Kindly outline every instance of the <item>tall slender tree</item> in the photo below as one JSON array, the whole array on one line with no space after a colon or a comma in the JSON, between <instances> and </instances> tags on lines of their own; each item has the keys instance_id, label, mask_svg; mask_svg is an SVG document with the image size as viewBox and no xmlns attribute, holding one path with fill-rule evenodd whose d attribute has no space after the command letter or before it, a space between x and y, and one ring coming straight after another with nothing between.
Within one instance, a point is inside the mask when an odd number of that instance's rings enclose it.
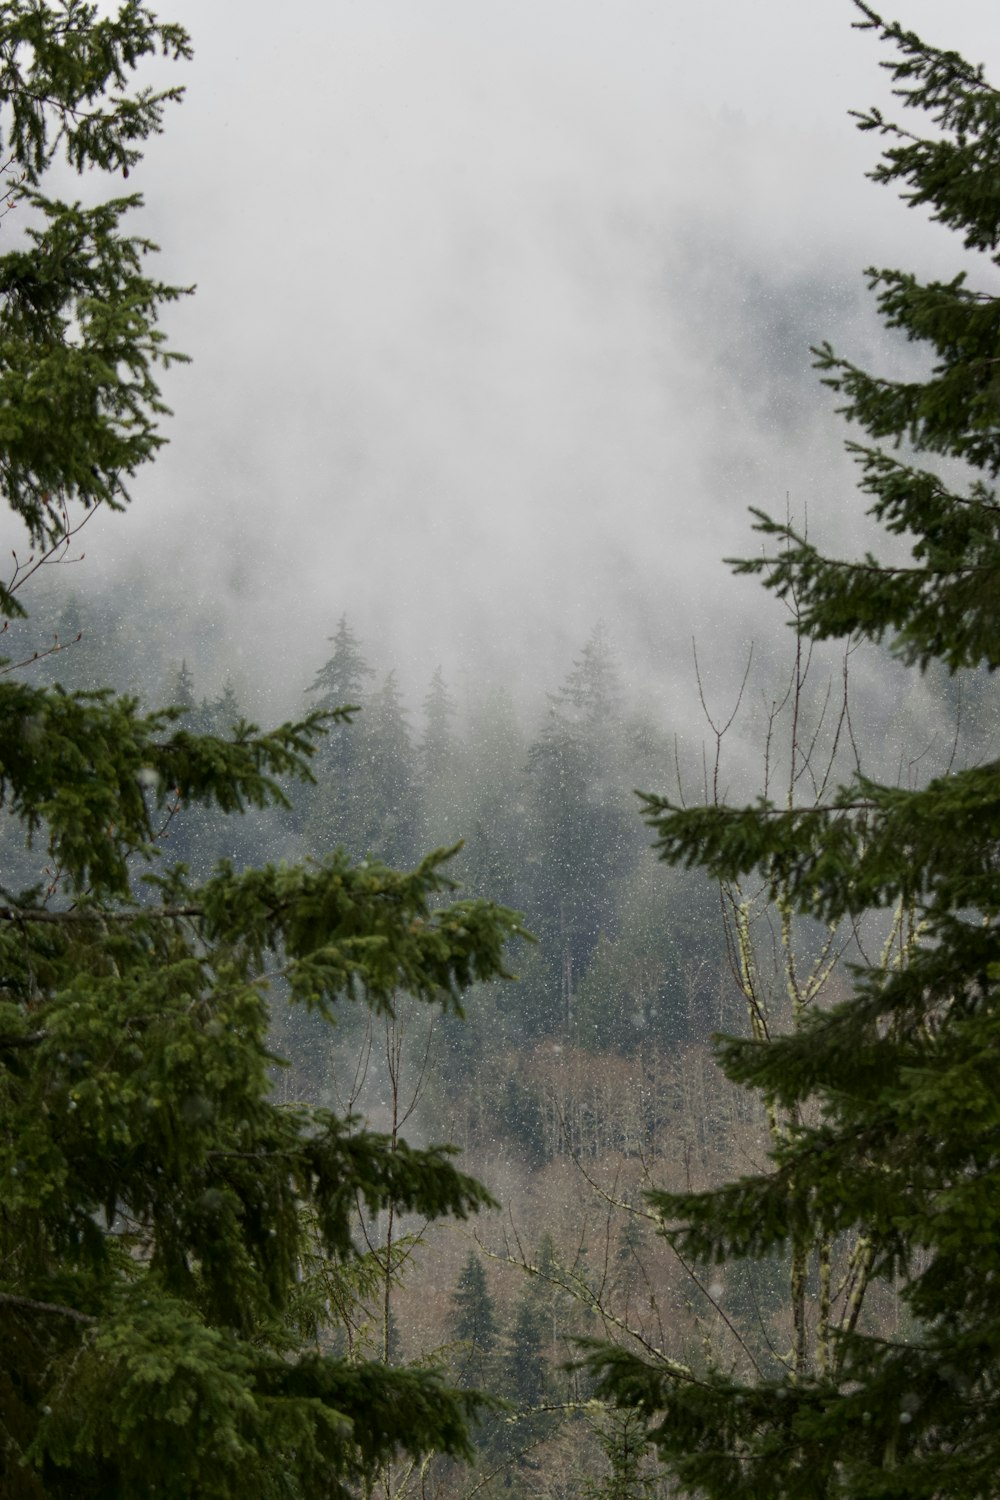
<instances>
[{"instance_id":1,"label":"tall slender tree","mask_svg":"<svg viewBox=\"0 0 1000 1500\"><path fill-rule=\"evenodd\" d=\"M757 868L792 908L831 921L872 909L897 909L906 917L897 951L855 973L853 995L776 1040L721 1038L719 1053L727 1074L785 1108L793 1124L772 1153L771 1169L709 1193L652 1196L668 1238L695 1263L763 1257L851 1237L864 1252L845 1267L851 1317L785 1378L751 1381L717 1368L701 1374L646 1363L626 1351L594 1354L604 1390L649 1415L651 1438L687 1493L734 1497L943 1497L977 1500L1000 1494L1000 1093L996 1087L1000 1018L1000 764L990 759L908 790L857 776L810 805L680 808L656 796L646 802L662 855L732 879ZM870 110L857 121L888 141L873 177L960 234L967 256L951 280L924 282L907 272L874 268L868 273L884 322L927 350L932 368L925 377L899 381L869 373L821 345L817 365L869 442L852 444L874 521L911 546L909 562L869 555L856 561L827 557L793 527L757 514L768 555L736 566L795 602L799 630L813 639L860 636L889 643L907 664L941 663L953 672L1000 665L1000 504L993 484L1000 469L1000 297L1000 95L979 69L858 4L860 29L875 32L895 50L887 66L902 106L929 120L924 133ZM898 1289L904 1316L892 1330L866 1319L863 1289L881 1282ZM816 1268L821 1301L831 1294L829 1261Z\"/></svg>"},{"instance_id":2,"label":"tall slender tree","mask_svg":"<svg viewBox=\"0 0 1000 1500\"><path fill-rule=\"evenodd\" d=\"M556 1429L557 1418L555 1412L546 1409L552 1403L553 1381L547 1358L550 1321L543 1288L535 1278L526 1278L517 1299L512 1319L502 1346L498 1384L500 1393L514 1407L510 1417L495 1428L493 1451L496 1457L521 1464L530 1461L530 1451Z\"/></svg>"},{"instance_id":3,"label":"tall slender tree","mask_svg":"<svg viewBox=\"0 0 1000 1500\"><path fill-rule=\"evenodd\" d=\"M622 694L612 647L604 627L598 624L557 694L550 695L549 706L541 733L529 752L534 825L541 845L530 908L539 928L551 972L544 981L547 993L560 999L551 1021L567 1030L572 1024L575 992L603 928L611 920L611 882L624 869L634 827L629 808L630 789L622 777L624 735L621 712Z\"/></svg>"},{"instance_id":4,"label":"tall slender tree","mask_svg":"<svg viewBox=\"0 0 1000 1500\"><path fill-rule=\"evenodd\" d=\"M184 718L189 719L195 715L196 709L195 685L193 673L184 659L173 675L172 681L168 688L167 696L172 705L178 709Z\"/></svg>"},{"instance_id":5,"label":"tall slender tree","mask_svg":"<svg viewBox=\"0 0 1000 1500\"><path fill-rule=\"evenodd\" d=\"M466 824L469 808L463 797L460 746L454 731L456 705L439 667L435 670L423 706L425 721L424 733L419 747L417 780L424 840L432 845L451 844L472 831Z\"/></svg>"},{"instance_id":6,"label":"tall slender tree","mask_svg":"<svg viewBox=\"0 0 1000 1500\"><path fill-rule=\"evenodd\" d=\"M336 1290L349 1287L355 1207L466 1215L487 1199L482 1187L456 1170L447 1147L409 1148L325 1110L282 1108L272 1092L268 992L327 1015L344 1002L389 1012L400 991L448 1009L468 982L499 976L514 915L481 902L456 902L439 856L404 874L336 854L315 864L236 870L224 861L200 881L162 860L157 835L176 802L227 811L284 802L288 778L306 778L318 737L347 716L336 706L265 734L243 723L227 738L194 734L175 708L147 714L135 698L41 686L9 669L0 676L0 790L6 837L19 830L22 857L0 874L0 1492L14 1500L126 1497L347 1496L395 1450L466 1453L476 1395L450 1387L442 1373L336 1358L324 1333ZM92 506L124 507L128 477L157 450L163 405L153 373L168 356L155 317L178 292L143 276L142 259L152 247L123 226L138 198L114 196L89 208L45 196L41 181L61 153L73 168L129 176L176 91L135 87L134 72L150 54L188 55L188 36L130 0L115 9L72 0L12 0L0 7L0 158L20 237L0 261L0 490L30 539L0 594L3 615L24 616L24 584L40 558L58 558Z\"/></svg>"},{"instance_id":7,"label":"tall slender tree","mask_svg":"<svg viewBox=\"0 0 1000 1500\"><path fill-rule=\"evenodd\" d=\"M463 1264L452 1299L451 1333L457 1345L456 1356L459 1384L468 1387L482 1386L490 1381L498 1343L497 1321L494 1300L490 1293L481 1256L473 1248Z\"/></svg>"},{"instance_id":8,"label":"tall slender tree","mask_svg":"<svg viewBox=\"0 0 1000 1500\"><path fill-rule=\"evenodd\" d=\"M403 702L395 671L388 673L379 689L370 698L360 733L362 761L357 770L354 789L356 853L372 852L389 861L405 861L413 855L417 820L417 793L413 750Z\"/></svg>"},{"instance_id":9,"label":"tall slender tree","mask_svg":"<svg viewBox=\"0 0 1000 1500\"><path fill-rule=\"evenodd\" d=\"M357 855L366 852L357 826L359 794L356 779L364 757L356 719L345 720L332 724L317 753L318 786L306 790L289 820L312 850L318 851L342 844ZM357 710L366 704L365 683L376 675L343 614L331 641L333 653L318 671L309 691L320 710L348 705Z\"/></svg>"}]
</instances>

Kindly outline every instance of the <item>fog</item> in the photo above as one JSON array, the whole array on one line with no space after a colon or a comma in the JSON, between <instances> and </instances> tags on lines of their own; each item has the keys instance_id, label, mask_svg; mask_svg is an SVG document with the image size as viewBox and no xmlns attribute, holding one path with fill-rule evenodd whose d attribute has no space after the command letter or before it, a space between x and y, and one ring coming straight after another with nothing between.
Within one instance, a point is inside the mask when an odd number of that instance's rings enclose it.
<instances>
[{"instance_id":1,"label":"fog","mask_svg":"<svg viewBox=\"0 0 1000 1500\"><path fill-rule=\"evenodd\" d=\"M554 685L599 617L611 628L627 677L677 714L693 698L690 640L724 677L754 638L767 658L783 616L755 582L730 578L721 558L755 549L746 507L808 515L814 535L845 546L858 539L861 511L832 398L812 372L809 345L829 337L841 353L893 371L914 357L882 336L861 273L872 262L954 275L957 241L863 177L877 159L877 138L856 132L847 110L891 104L878 40L851 27L858 14L847 0L714 0L711 5L582 0L384 0L205 7L186 0L163 11L191 28L197 59L170 71L188 90L133 178L147 205L138 223L163 247L155 271L198 292L163 316L171 344L194 360L166 375L169 448L134 484L130 515L96 517L70 584L82 595L139 575L149 598L177 609L176 644L206 690L231 674L262 714L296 709L344 612L382 670L394 665L417 699L438 663L457 687ZM900 0L893 13L927 37L1000 71L1000 12L985 0Z\"/></svg>"}]
</instances>

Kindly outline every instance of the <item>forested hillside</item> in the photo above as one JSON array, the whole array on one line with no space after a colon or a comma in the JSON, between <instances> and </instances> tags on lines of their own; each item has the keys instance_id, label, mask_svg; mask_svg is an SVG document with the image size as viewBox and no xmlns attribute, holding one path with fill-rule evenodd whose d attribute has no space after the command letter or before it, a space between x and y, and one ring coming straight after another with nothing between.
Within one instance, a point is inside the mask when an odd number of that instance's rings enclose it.
<instances>
[{"instance_id":1,"label":"forested hillside","mask_svg":"<svg viewBox=\"0 0 1000 1500\"><path fill-rule=\"evenodd\" d=\"M848 993L849 967L893 939L891 924L875 916L833 925L789 917L759 880L721 882L658 862L635 788L713 799L746 784L772 794L823 788L839 770L864 763L908 786L990 752L995 718L989 679L928 679L915 694L887 659L788 654L747 665L747 679L720 711L704 678L701 738L677 735L650 714L606 628L599 624L531 711L502 689L464 699L437 673L423 686L402 682L340 616L301 678L302 703L324 710L355 704L352 722L334 722L311 761L312 782L294 789L290 807L249 808L238 819L169 797L158 845L203 881L223 859L240 869L275 860L321 860L341 845L357 859L411 866L429 848L462 844L450 866L465 896L491 895L523 913L529 933L509 954L518 982L474 987L463 1014L428 1018L400 996L390 1019L341 1008L332 1032L320 1014L284 1005L280 980L272 994L272 1047L288 1061L273 1076L280 1100L358 1112L393 1139L454 1141L503 1207L474 1230L438 1230L393 1210L358 1220L370 1256L356 1296L341 1302L330 1333L336 1347L400 1361L445 1357L460 1385L483 1385L511 1403L476 1428L479 1465L472 1477L453 1465L433 1471L438 1494L466 1495L490 1473L500 1493L669 1494L644 1455L640 1421L594 1400L591 1383L565 1367L578 1356L577 1338L609 1335L629 1348L651 1347L696 1369L724 1358L779 1371L792 1314L783 1259L719 1275L668 1251L643 1203L644 1191L708 1189L763 1157L772 1123L761 1101L725 1082L711 1056L712 1033L775 1033L804 1005L826 1007ZM231 735L245 715L232 682L211 698L199 691L198 660L170 662L170 635L122 636L112 606L87 605L73 589L30 622L38 640L56 645L30 667L37 677L76 691L105 680L177 706L180 727L200 735ZM899 1298L871 1294L867 1314L876 1328L899 1327ZM384 1474L390 1493L417 1493L426 1469Z\"/></svg>"},{"instance_id":2,"label":"forested hillside","mask_svg":"<svg viewBox=\"0 0 1000 1500\"><path fill-rule=\"evenodd\" d=\"M174 72L192 58L188 32L134 4L12 0L0 12L0 490L15 542L0 597L0 1495L16 1500L430 1500L675 1500L996 1500L1000 1492L1000 1093L997 1089L1000 777L998 700L1000 208L1000 95L982 71L855 1L856 27L881 42L902 123L873 107L855 122L882 143L873 177L962 239L944 275L869 268L877 318L906 350L814 346L811 358L853 428L864 517L751 510L762 547L729 566L764 583L782 626L752 641L750 619L720 602L709 640L636 641L656 605L633 597L643 569L615 546L620 513L581 464L558 495L599 512L614 622L632 619L626 648L599 618L552 669L553 640L532 660L499 648L418 681L367 637L331 587L324 633L275 651L274 621L238 575L168 581L155 547L142 570L90 574L82 543L94 519L130 509L133 479L163 447L165 371L183 360L158 325L193 289L151 277L142 195L122 190L183 93ZM747 418L777 443L810 424L793 351L817 286L811 271L736 265L716 299L697 260L703 224L670 252L688 272L688 305L673 326L703 331L712 351L673 377L678 433L726 363L746 388L704 465L713 487L753 483ZM352 561L395 608L422 521L398 509L384 577L368 548ZM695 502L665 532L687 560L715 534ZM278 727L258 727L275 698L293 706ZM245 615L237 638L221 624L237 599ZM394 416L421 411L415 378ZM552 556L574 568L568 523ZM649 479L621 455L622 484ZM431 544L450 556L450 517Z\"/></svg>"}]
</instances>

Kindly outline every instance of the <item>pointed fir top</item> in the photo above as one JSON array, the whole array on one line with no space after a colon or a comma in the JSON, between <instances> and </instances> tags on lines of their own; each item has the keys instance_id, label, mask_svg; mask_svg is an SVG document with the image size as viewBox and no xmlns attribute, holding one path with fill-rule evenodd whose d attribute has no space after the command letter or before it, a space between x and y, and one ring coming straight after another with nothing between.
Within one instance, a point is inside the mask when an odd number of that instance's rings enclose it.
<instances>
[{"instance_id":1,"label":"pointed fir top","mask_svg":"<svg viewBox=\"0 0 1000 1500\"><path fill-rule=\"evenodd\" d=\"M862 130L876 130L899 143L886 150L882 161L869 175L875 182L888 183L899 180L910 185L903 198L912 206L932 204L934 219L962 232L966 249L995 251L1000 241L1000 183L995 172L997 134L1000 129L1000 92L985 78L982 66L972 66L956 52L935 48L896 22L889 23L861 0L854 0L865 19L854 23L858 30L878 30L882 39L893 44L900 55L881 64L893 77L894 93L907 107L927 113L942 134L925 139L884 118L879 108L852 112Z\"/></svg>"},{"instance_id":2,"label":"pointed fir top","mask_svg":"<svg viewBox=\"0 0 1000 1500\"><path fill-rule=\"evenodd\" d=\"M603 719L614 713L621 703L622 691L615 654L608 630L600 620L595 626L587 642L557 696L558 700L584 712L589 720Z\"/></svg>"},{"instance_id":3,"label":"pointed fir top","mask_svg":"<svg viewBox=\"0 0 1000 1500\"><path fill-rule=\"evenodd\" d=\"M375 676L374 670L365 659L359 641L350 628L345 614L340 617L335 635L329 639L334 648L333 654L319 670L313 683L307 691L321 694L319 701L321 706L338 707L359 704L362 697L364 680Z\"/></svg>"}]
</instances>

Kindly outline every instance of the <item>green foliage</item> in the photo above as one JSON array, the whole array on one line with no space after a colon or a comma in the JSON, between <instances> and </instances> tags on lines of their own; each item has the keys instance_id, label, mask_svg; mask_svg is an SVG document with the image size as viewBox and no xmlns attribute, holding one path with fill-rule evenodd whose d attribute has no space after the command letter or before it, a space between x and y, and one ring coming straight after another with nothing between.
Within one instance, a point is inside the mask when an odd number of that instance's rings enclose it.
<instances>
[{"instance_id":1,"label":"green foliage","mask_svg":"<svg viewBox=\"0 0 1000 1500\"><path fill-rule=\"evenodd\" d=\"M412 760L409 731L395 672L390 672L379 690L372 695L360 723L360 758L356 776L354 811L355 837L352 847L359 853L373 852L393 863L409 858L414 844L415 822L415 790L410 769Z\"/></svg>"},{"instance_id":2,"label":"green foliage","mask_svg":"<svg viewBox=\"0 0 1000 1500\"><path fill-rule=\"evenodd\" d=\"M445 775L450 769L455 753L451 730L451 724L455 714L456 705L444 681L440 666L434 672L429 690L423 704L426 726L421 748L421 759L425 778L432 779Z\"/></svg>"},{"instance_id":3,"label":"green foliage","mask_svg":"<svg viewBox=\"0 0 1000 1500\"><path fill-rule=\"evenodd\" d=\"M181 290L144 277L141 264L154 245L122 231L123 217L142 203L139 196L113 197L90 208L48 197L39 189L45 173L61 154L79 173L94 167L127 175L140 158L142 141L160 130L164 106L181 95L181 89L131 88L131 76L144 57L159 53L175 58L190 56L189 38L180 26L159 24L148 10L130 0L114 16L99 18L98 7L75 0L50 5L10 1L0 11L3 44L0 68L0 156L24 226L21 247L0 256L0 476L7 502L25 523L34 544L62 539L67 501L119 506L128 498L123 483L163 442L155 428L164 408L152 371L173 359L156 324L160 306L179 297ZM9 589L1 590L0 606L7 615L21 612Z\"/></svg>"},{"instance_id":4,"label":"green foliage","mask_svg":"<svg viewBox=\"0 0 1000 1500\"><path fill-rule=\"evenodd\" d=\"M164 861L161 834L190 808L215 818L288 804L291 783L310 783L324 732L347 729L349 709L330 700L299 722L264 733L242 719L231 691L200 716L185 667L175 707L148 713L135 698L20 682L8 662L0 684L0 800L5 811L0 931L0 1492L25 1497L347 1496L397 1451L465 1456L481 1398L449 1384L440 1369L395 1369L335 1352L338 1310L367 1295L369 1264L352 1242L358 1211L469 1215L490 1199L439 1144L419 1150L324 1109L283 1107L275 1098L270 1004L302 1004L329 1018L347 1002L389 1013L401 994L457 1012L464 986L503 977L505 940L521 931L515 914L482 901L458 901L441 850L404 873L335 853L316 863L237 870L226 861L199 875ZM166 358L154 319L175 290L141 278L140 259L152 246L121 234L122 216L140 200L112 198L90 210L44 198L38 184L60 151L74 167L130 172L176 91L132 90L131 73L152 52L187 56L187 36L129 0L108 17L78 0L0 4L0 159L8 160L20 246L0 258L0 487L41 555L55 556L92 505L125 503L123 480L156 451L162 404L150 371ZM32 571L26 563L0 598L7 615L25 613L15 595Z\"/></svg>"},{"instance_id":5,"label":"green foliage","mask_svg":"<svg viewBox=\"0 0 1000 1500\"><path fill-rule=\"evenodd\" d=\"M495 892L514 905L526 905L526 867L535 851L529 848L528 808L523 772L527 750L509 694L500 690L480 705L472 726L471 761L466 771L468 814L463 866L471 886L478 893Z\"/></svg>"},{"instance_id":6,"label":"green foliage","mask_svg":"<svg viewBox=\"0 0 1000 1500\"><path fill-rule=\"evenodd\" d=\"M277 777L308 776L308 761L326 718L321 713L262 735L255 726L241 722L230 742L174 728L179 713L171 709L143 715L135 698L117 698L108 691L66 693L60 688L34 688L18 681L0 682L0 791L10 812L23 823L29 836L45 842L49 868L58 871L59 884L95 898L126 896L131 887L130 859L150 852L161 815L170 799L215 806L228 814L287 800Z\"/></svg>"},{"instance_id":7,"label":"green foliage","mask_svg":"<svg viewBox=\"0 0 1000 1500\"><path fill-rule=\"evenodd\" d=\"M605 631L598 625L559 692L551 696L544 727L529 754L534 802L533 816L542 832L544 853L536 872L534 903L570 986L584 967L610 914L609 881L624 868L632 829L629 811L630 789L619 780L621 760L615 753L621 746L621 690L611 647Z\"/></svg>"},{"instance_id":8,"label":"green foliage","mask_svg":"<svg viewBox=\"0 0 1000 1500\"><path fill-rule=\"evenodd\" d=\"M371 677L375 674L362 655L359 643L349 627L346 616L341 616L335 635L329 639L334 648L333 654L318 672L309 692L320 694L320 706L333 707L360 702L365 678Z\"/></svg>"},{"instance_id":9,"label":"green foliage","mask_svg":"<svg viewBox=\"0 0 1000 1500\"><path fill-rule=\"evenodd\" d=\"M456 707L439 668L434 673L429 691L423 703L425 729L419 748L418 773L414 780L414 789L418 791L422 815L421 826L424 840L433 844L445 841L454 842L462 835L464 825L463 790L460 772L460 748L452 728Z\"/></svg>"},{"instance_id":10,"label":"green foliage","mask_svg":"<svg viewBox=\"0 0 1000 1500\"><path fill-rule=\"evenodd\" d=\"M718 986L718 975L726 959L719 923L719 890L701 878L676 874L656 864L645 850L643 862L613 889L618 934L613 940L602 933L573 1001L572 1033L582 1046L594 1052L618 1051L625 1054L656 1045L674 1049L690 1040L701 1040L708 1034L704 1019Z\"/></svg>"},{"instance_id":11,"label":"green foliage","mask_svg":"<svg viewBox=\"0 0 1000 1500\"><path fill-rule=\"evenodd\" d=\"M584 1493L588 1500L644 1500L655 1493L657 1488L656 1476L649 1471L648 1449L644 1424L636 1412L611 1410L604 1415L598 1434L598 1442L608 1464L608 1474L585 1484Z\"/></svg>"},{"instance_id":12,"label":"green foliage","mask_svg":"<svg viewBox=\"0 0 1000 1500\"><path fill-rule=\"evenodd\" d=\"M496 1462L523 1464L530 1461L531 1450L555 1432L558 1420L556 1412L548 1408L553 1404L554 1384L548 1362L551 1322L550 1310L546 1305L545 1288L533 1277L526 1280L516 1301L514 1315L501 1345L497 1386L500 1393L510 1404L511 1412L492 1430L491 1455Z\"/></svg>"},{"instance_id":13,"label":"green foliage","mask_svg":"<svg viewBox=\"0 0 1000 1500\"><path fill-rule=\"evenodd\" d=\"M545 1361L545 1351L549 1330L549 1321L543 1299L535 1280L527 1280L517 1300L514 1317L506 1338L502 1361L502 1377L504 1393L523 1413L532 1413L542 1406L549 1392L550 1383Z\"/></svg>"},{"instance_id":14,"label":"green foliage","mask_svg":"<svg viewBox=\"0 0 1000 1500\"><path fill-rule=\"evenodd\" d=\"M307 842L312 830L311 847L328 849L341 844L357 855L369 852L368 846L359 839L359 802L356 780L364 759L357 733L351 734L348 723L333 724L319 753L320 785L300 799L300 819ZM363 680L375 674L364 659L358 642L343 615L333 638L334 654L318 672L309 692L316 695L320 708L333 709L340 705L359 707L363 704Z\"/></svg>"},{"instance_id":15,"label":"green foliage","mask_svg":"<svg viewBox=\"0 0 1000 1500\"><path fill-rule=\"evenodd\" d=\"M788 1112L790 1128L778 1136L769 1170L710 1192L650 1195L668 1238L682 1255L702 1265L854 1243L843 1281L851 1315L810 1366L796 1362L791 1378L747 1380L736 1371L681 1372L624 1350L597 1352L589 1361L603 1392L647 1418L651 1439L686 1493L771 1500L781 1497L985 1497L1000 1494L1000 1295L998 1289L1000 1105L995 1087L1000 969L995 957L1000 914L997 858L1000 765L989 760L909 791L857 776L813 805L683 808L651 796L645 803L663 857L731 880L758 869L782 909L839 921L874 907L895 909L906 939L856 972L851 998L805 1016L788 1036L720 1039L724 1071ZM979 287L965 274L927 285L900 271L871 270L883 320L929 350L932 368L923 380L894 381L868 374L821 345L816 362L872 445L855 447L875 522L910 545L910 562L829 559L793 528L759 515L759 528L778 548L736 569L763 574L766 585L795 604L799 632L813 638L859 635L890 643L908 664L993 669L999 664L1000 505L990 483L1000 469L996 360L1000 305L992 288L1000 249L1000 93L956 54L935 49L860 4L863 22L897 50L888 67L903 105L931 116L926 138L869 111L858 122L890 139L875 180L901 184L910 206L926 205L988 261ZM868 1308L880 1285L898 1290L904 1314L897 1328L882 1327Z\"/></svg>"},{"instance_id":16,"label":"green foliage","mask_svg":"<svg viewBox=\"0 0 1000 1500\"><path fill-rule=\"evenodd\" d=\"M465 1388L485 1385L490 1380L498 1341L495 1307L488 1285L481 1258L475 1250L471 1250L461 1270L452 1300L452 1335L457 1344L458 1382Z\"/></svg>"},{"instance_id":17,"label":"green foliage","mask_svg":"<svg viewBox=\"0 0 1000 1500\"><path fill-rule=\"evenodd\" d=\"M334 655L321 667L309 691L318 695L318 704L327 709L345 704L364 708L356 725L348 729L334 727L320 754L320 765L326 773L318 790L304 800L308 835L318 848L341 845L357 856L371 854L391 862L403 862L415 857L416 803L412 748L403 704L395 673L390 672L377 692L363 695L364 678L374 675L363 656L358 642L343 616L333 639Z\"/></svg>"}]
</instances>

